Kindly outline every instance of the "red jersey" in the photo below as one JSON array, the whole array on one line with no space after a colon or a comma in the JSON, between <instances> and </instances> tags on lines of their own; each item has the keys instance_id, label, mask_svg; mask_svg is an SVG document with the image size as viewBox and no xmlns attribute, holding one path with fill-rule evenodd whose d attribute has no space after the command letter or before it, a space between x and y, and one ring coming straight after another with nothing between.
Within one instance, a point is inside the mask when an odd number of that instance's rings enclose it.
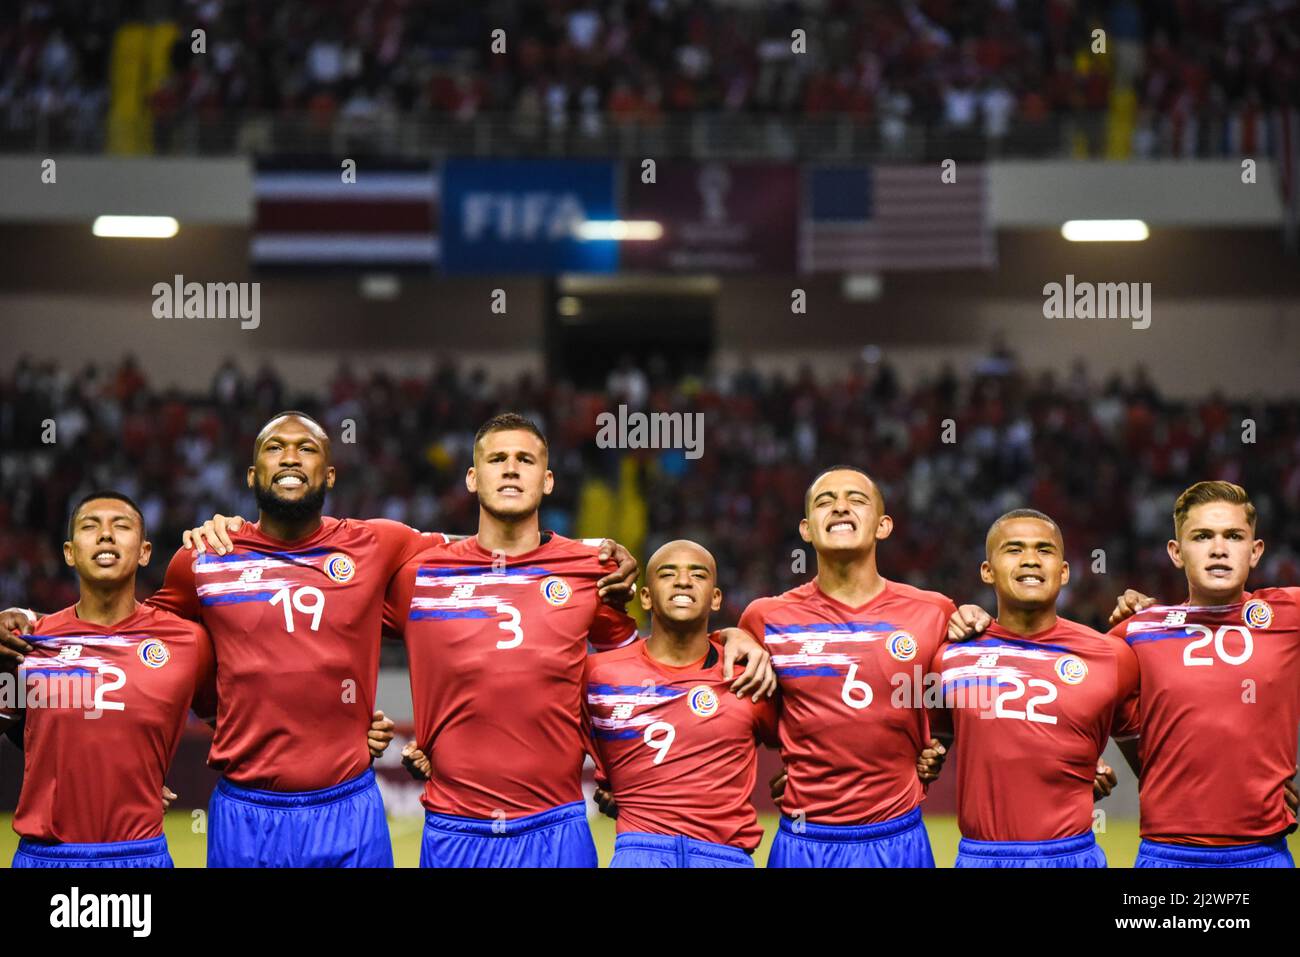
<instances>
[{"instance_id":1,"label":"red jersey","mask_svg":"<svg viewBox=\"0 0 1300 957\"><path fill-rule=\"evenodd\" d=\"M163 814L161 791L192 705L202 718L211 718L213 655L208 635L200 625L141 604L132 615L110 627L78 619L74 605L41 619L28 639L34 647L20 667L19 676L25 691L24 778L13 827L20 836L43 842L104 843L152 839L162 834Z\"/></svg>"},{"instance_id":2,"label":"red jersey","mask_svg":"<svg viewBox=\"0 0 1300 957\"><path fill-rule=\"evenodd\" d=\"M1096 764L1110 736L1125 737L1136 733L1138 667L1135 655L1122 642L1060 617L1052 627L1035 635L1020 636L994 622L979 640L943 644L933 659L932 672L940 675L944 699L955 737L959 829L965 837L983 841L1044 841L1091 832Z\"/></svg>"},{"instance_id":3,"label":"red jersey","mask_svg":"<svg viewBox=\"0 0 1300 957\"><path fill-rule=\"evenodd\" d=\"M479 546L476 537L428 548L404 566L390 587L385 612L386 625L403 636L407 646L417 742L432 764L432 777L425 787L421 803L435 813L483 819L516 818L582 800L581 771L586 749L581 730L582 679L588 641L600 648L616 647L636 639L635 621L600 601L595 584L611 570L598 562L599 541L575 541L545 532L540 547L523 555L499 559Z\"/></svg>"},{"instance_id":4,"label":"red jersey","mask_svg":"<svg viewBox=\"0 0 1300 957\"><path fill-rule=\"evenodd\" d=\"M287 543L264 536L256 523L248 523L232 536L235 551L223 556L180 549L171 560L163 587L148 602L204 623L212 637L217 659L218 716L209 763L240 787L292 792L329 788L362 774L370 765L367 737L375 702L385 589L401 564L442 535L420 533L396 521L324 518L314 535Z\"/></svg>"},{"instance_id":5,"label":"red jersey","mask_svg":"<svg viewBox=\"0 0 1300 957\"><path fill-rule=\"evenodd\" d=\"M758 599L746 609L739 626L763 642L771 654L782 696L779 724L780 750L789 775L781 807L788 816L803 812L808 820L818 824L851 825L882 822L911 812L924 797L924 788L916 773L916 762L930 735L921 695L895 694L908 683L921 681L923 670L944 638L954 604L944 596L887 580L883 592L859 608L849 607L821 592L816 579L777 597Z\"/></svg>"},{"instance_id":6,"label":"red jersey","mask_svg":"<svg viewBox=\"0 0 1300 957\"><path fill-rule=\"evenodd\" d=\"M760 703L734 696L722 675L720 634L712 634L709 655L690 665L676 668L650 658L644 642L586 658L585 715L599 779L609 785L619 805L617 831L677 836L734 846L753 852L764 834L750 799L757 774L757 741L776 746L776 708L770 699Z\"/></svg>"},{"instance_id":7,"label":"red jersey","mask_svg":"<svg viewBox=\"0 0 1300 957\"><path fill-rule=\"evenodd\" d=\"M1136 654L1142 673L1140 814L1142 838L1204 846L1260 842L1295 829L1296 819L1284 803L1283 783L1294 775L1300 719L1300 588L1265 588L1245 595L1241 603L1217 607L1153 606L1119 623L1111 632L1125 639Z\"/></svg>"}]
</instances>

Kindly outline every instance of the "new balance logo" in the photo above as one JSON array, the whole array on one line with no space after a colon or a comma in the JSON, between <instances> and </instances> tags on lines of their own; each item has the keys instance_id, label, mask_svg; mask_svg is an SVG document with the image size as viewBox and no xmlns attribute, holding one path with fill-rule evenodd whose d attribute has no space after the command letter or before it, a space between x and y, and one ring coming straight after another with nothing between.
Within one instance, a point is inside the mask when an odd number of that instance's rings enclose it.
<instances>
[{"instance_id":1,"label":"new balance logo","mask_svg":"<svg viewBox=\"0 0 1300 957\"><path fill-rule=\"evenodd\" d=\"M257 582L261 581L264 568L259 567L245 569L240 576L239 581L244 582Z\"/></svg>"},{"instance_id":2,"label":"new balance logo","mask_svg":"<svg viewBox=\"0 0 1300 957\"><path fill-rule=\"evenodd\" d=\"M1185 624L1187 613L1185 610L1173 610L1168 612L1163 622L1164 626L1180 626Z\"/></svg>"}]
</instances>

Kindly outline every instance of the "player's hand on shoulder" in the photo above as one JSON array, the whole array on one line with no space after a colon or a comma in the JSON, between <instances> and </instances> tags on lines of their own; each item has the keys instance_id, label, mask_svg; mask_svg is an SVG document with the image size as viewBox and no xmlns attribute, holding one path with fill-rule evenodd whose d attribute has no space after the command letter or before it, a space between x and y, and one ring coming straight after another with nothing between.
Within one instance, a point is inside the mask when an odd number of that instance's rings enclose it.
<instances>
[{"instance_id":1,"label":"player's hand on shoulder","mask_svg":"<svg viewBox=\"0 0 1300 957\"><path fill-rule=\"evenodd\" d=\"M1122 595L1118 597L1115 609L1111 613L1109 622L1112 626L1146 608L1156 603L1156 599L1141 593L1133 589L1126 589Z\"/></svg>"},{"instance_id":2,"label":"player's hand on shoulder","mask_svg":"<svg viewBox=\"0 0 1300 957\"><path fill-rule=\"evenodd\" d=\"M225 516L217 514L200 526L183 532L182 537L183 546L203 554L209 547L218 555L224 555L235 549L230 535L238 532L245 520L239 516Z\"/></svg>"},{"instance_id":3,"label":"player's hand on shoulder","mask_svg":"<svg viewBox=\"0 0 1300 957\"><path fill-rule=\"evenodd\" d=\"M779 803L783 797L788 779L787 768L782 766L776 774L770 779L769 784L770 794L773 801Z\"/></svg>"},{"instance_id":4,"label":"player's hand on shoulder","mask_svg":"<svg viewBox=\"0 0 1300 957\"><path fill-rule=\"evenodd\" d=\"M33 631L34 623L26 610L18 608L9 608L0 613L0 666L20 663L23 659L24 655L32 651L33 647L23 636Z\"/></svg>"},{"instance_id":5,"label":"player's hand on shoulder","mask_svg":"<svg viewBox=\"0 0 1300 957\"><path fill-rule=\"evenodd\" d=\"M394 738L395 722L387 717L381 710L376 710L372 716L372 722L369 729L367 742L372 759L377 759L383 755Z\"/></svg>"},{"instance_id":6,"label":"player's hand on shoulder","mask_svg":"<svg viewBox=\"0 0 1300 957\"><path fill-rule=\"evenodd\" d=\"M402 748L402 766L417 780L431 780L431 764L427 755L420 749L415 741L410 741Z\"/></svg>"},{"instance_id":7,"label":"player's hand on shoulder","mask_svg":"<svg viewBox=\"0 0 1300 957\"><path fill-rule=\"evenodd\" d=\"M619 568L597 581L598 595L604 603L618 609L623 609L635 593L639 568L637 560L625 547L611 539L606 538L602 541L598 554L598 560L602 565L612 560L617 563Z\"/></svg>"},{"instance_id":8,"label":"player's hand on shoulder","mask_svg":"<svg viewBox=\"0 0 1300 957\"><path fill-rule=\"evenodd\" d=\"M735 663L744 662L744 671L732 683L731 688L742 700L748 694L756 701L773 696L777 689L777 678L771 663L771 656L765 646L744 630L735 627L722 629L721 634L724 640L723 659L723 676L725 680L732 680Z\"/></svg>"},{"instance_id":9,"label":"player's hand on shoulder","mask_svg":"<svg viewBox=\"0 0 1300 957\"><path fill-rule=\"evenodd\" d=\"M1112 793L1118 782L1117 776L1113 769L1100 758L1097 763L1094 784L1094 800L1100 800Z\"/></svg>"},{"instance_id":10,"label":"player's hand on shoulder","mask_svg":"<svg viewBox=\"0 0 1300 957\"><path fill-rule=\"evenodd\" d=\"M936 738L931 738L926 748L921 751L918 757L916 766L918 777L922 782L927 784L937 780L941 772L947 753L943 744Z\"/></svg>"},{"instance_id":11,"label":"player's hand on shoulder","mask_svg":"<svg viewBox=\"0 0 1300 957\"><path fill-rule=\"evenodd\" d=\"M598 786L594 792L593 799L602 814L611 818L618 818L618 807L617 802L612 792Z\"/></svg>"},{"instance_id":12,"label":"player's hand on shoulder","mask_svg":"<svg viewBox=\"0 0 1300 957\"><path fill-rule=\"evenodd\" d=\"M950 617L948 624L947 637L948 641L961 641L973 638L984 632L993 621L992 616L978 605L966 604L958 607Z\"/></svg>"}]
</instances>

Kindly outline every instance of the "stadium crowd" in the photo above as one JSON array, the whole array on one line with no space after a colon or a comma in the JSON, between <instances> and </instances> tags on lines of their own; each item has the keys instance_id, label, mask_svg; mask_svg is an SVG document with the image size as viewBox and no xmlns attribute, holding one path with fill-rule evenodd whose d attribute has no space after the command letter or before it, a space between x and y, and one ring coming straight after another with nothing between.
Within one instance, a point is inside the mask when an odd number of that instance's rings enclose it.
<instances>
[{"instance_id":1,"label":"stadium crowd","mask_svg":"<svg viewBox=\"0 0 1300 957\"><path fill-rule=\"evenodd\" d=\"M981 131L991 141L1078 115L1095 154L1102 148L1101 123L1117 89L1131 90L1136 101L1131 150L1138 155L1221 155L1268 148L1267 116L1278 107L1294 107L1300 84L1300 3L1203 0L970 0L828 0L822 5L729 3L718 0L488 0L482 3L392 0L285 0L272 4L234 0L18 0L0 7L0 115L11 127L36 117L67 123L89 141L109 109L110 50L117 25L134 20L172 20L178 27L169 76L149 97L149 109L161 129L184 117L232 124L253 113L308 115L324 127L338 119L377 124L398 115L465 122L484 114L512 116L522 127L587 129L696 111L814 117L843 113L876 124L886 145L912 124L947 131ZM497 28L505 30L506 54L489 53L487 37ZM1092 55L1093 30L1106 30L1107 58ZM791 31L807 30L807 56L792 52ZM191 31L206 30L206 54L191 53Z\"/></svg>"},{"instance_id":2,"label":"stadium crowd","mask_svg":"<svg viewBox=\"0 0 1300 957\"><path fill-rule=\"evenodd\" d=\"M393 518L421 528L467 534L475 526L476 506L462 484L476 425L499 410L514 409L536 418L548 433L557 488L543 512L543 525L563 534L594 535L603 530L579 527L582 498L599 482L644 516L643 560L658 543L677 536L698 539L717 555L726 602L719 620L733 624L751 599L793 587L815 572L815 560L796 532L806 486L820 466L843 462L862 465L878 480L897 526L881 552L881 573L967 601L992 602L976 576L986 529L995 516L1015 506L1039 507L1059 520L1075 575L1064 595L1066 614L1096 625L1104 621L1117 593L1128 584L1173 601L1185 598L1183 581L1164 554L1174 496L1195 479L1222 478L1243 484L1254 495L1267 548L1255 584L1300 584L1300 401L1266 405L1214 397L1192 406L1163 398L1139 371L1127 381L1095 382L1081 363L1068 378L1022 372L1011 355L994 355L965 375L947 368L907 388L878 356L863 354L842 379L827 381L804 369L791 376L760 374L746 365L733 375L671 382L654 370L619 368L603 393L525 378L494 389L483 372L445 363L427 378L407 379L341 367L320 394L300 394L267 365L251 375L227 362L202 395L155 389L130 357L114 368L70 369L21 359L0 374L0 607L18 603L51 610L76 601L75 580L60 556L70 501L94 487L117 487L139 500L158 554L141 578L141 589L153 590L183 529L218 511L254 516L257 508L243 481L253 438L270 413L292 406L314 413L332 432L339 480L326 505L327 514ZM596 415L622 402L650 411L704 413L703 456L689 460L683 450L598 449Z\"/></svg>"}]
</instances>

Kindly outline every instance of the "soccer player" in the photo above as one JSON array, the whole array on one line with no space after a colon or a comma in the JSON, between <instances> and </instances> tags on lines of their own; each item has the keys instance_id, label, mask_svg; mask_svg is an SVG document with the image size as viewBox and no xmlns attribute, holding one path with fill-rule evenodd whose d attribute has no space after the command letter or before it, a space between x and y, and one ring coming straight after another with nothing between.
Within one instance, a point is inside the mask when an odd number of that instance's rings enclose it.
<instances>
[{"instance_id":1,"label":"soccer player","mask_svg":"<svg viewBox=\"0 0 1300 957\"><path fill-rule=\"evenodd\" d=\"M1142 678L1140 757L1140 847L1135 867L1295 867L1285 836L1296 829L1294 779L1300 706L1300 587L1270 587L1246 592L1247 579L1264 552L1264 541L1256 536L1257 513L1245 489L1227 481L1202 481L1181 493L1173 509L1174 538L1166 544L1170 560L1187 575L1188 595L1184 604L1162 605L1136 591L1125 592L1112 618L1112 634L1125 640L1138 657Z\"/></svg>"},{"instance_id":2,"label":"soccer player","mask_svg":"<svg viewBox=\"0 0 1300 957\"><path fill-rule=\"evenodd\" d=\"M739 625L770 649L782 696L778 732L787 778L780 804L783 814L768 860L768 867L933 867L934 860L919 808L926 789L917 772L918 754L939 744L929 736L927 715L918 697L894 694L912 677L914 666L928 663L941 642L954 604L946 597L882 578L877 567L877 546L894 528L879 488L864 471L851 466L833 466L815 477L808 490L799 535L817 551L817 577L777 597L757 599L744 612Z\"/></svg>"},{"instance_id":3,"label":"soccer player","mask_svg":"<svg viewBox=\"0 0 1300 957\"><path fill-rule=\"evenodd\" d=\"M204 627L135 600L136 571L150 561L151 549L140 510L127 496L114 491L95 491L74 506L63 551L65 563L75 569L81 583L78 603L41 619L29 638L33 648L17 671L22 697L9 708L0 700L0 732L23 720L24 778L13 826L22 839L13 860L14 868L119 867L172 867L163 828L164 805L159 796L191 708L209 722L215 708L212 646Z\"/></svg>"},{"instance_id":4,"label":"soccer player","mask_svg":"<svg viewBox=\"0 0 1300 957\"><path fill-rule=\"evenodd\" d=\"M596 585L600 570L594 543L567 539L541 529L538 509L553 487L546 440L535 424L512 413L489 419L476 433L466 486L480 501L478 533L465 540L431 546L403 567L389 591L384 623L404 638L408 650L417 739L405 755L426 754L431 773L421 799L426 811L420 866L595 866L597 862L581 788L581 770L586 751L581 729L582 683L588 642L598 649L616 648L637 639L634 621L597 600ZM733 688L765 694L773 683L765 652L746 636L737 636L723 650L724 675L730 674L734 658L747 658L747 669Z\"/></svg>"},{"instance_id":5,"label":"soccer player","mask_svg":"<svg viewBox=\"0 0 1300 957\"><path fill-rule=\"evenodd\" d=\"M776 709L772 701L729 696L722 670L722 633L708 631L708 615L721 607L722 593L716 585L716 565L711 553L693 541L672 541L659 548L648 562L646 583L638 594L642 608L652 613L652 630L647 640L586 658L584 717L601 788L608 788L617 807L618 831L611 867L753 867L751 857L763 834L750 798L757 772L757 741L776 747Z\"/></svg>"},{"instance_id":6,"label":"soccer player","mask_svg":"<svg viewBox=\"0 0 1300 957\"><path fill-rule=\"evenodd\" d=\"M285 412L272 417L257 435L246 480L256 495L261 515L254 525L232 520L233 539L218 534L216 553L182 547L169 564L164 586L148 603L206 624L216 648L218 705L216 733L208 763L223 773L209 806L208 866L392 866L392 852L382 801L372 770L371 722L376 688L384 592L398 567L441 534L424 535L395 521L324 518L323 502L335 480L328 435L316 421L301 412ZM0 643L6 639L0 616Z\"/></svg>"},{"instance_id":7,"label":"soccer player","mask_svg":"<svg viewBox=\"0 0 1300 957\"><path fill-rule=\"evenodd\" d=\"M979 640L944 644L934 656L931 671L940 676L944 707L936 711L935 727L948 724L955 737L959 826L962 834L956 864L958 868L1058 867L1106 867L1106 859L1093 834L1094 782L1100 757L1110 735L1120 739L1137 733L1138 665L1132 650L1112 638L1057 616L1056 601L1070 574L1059 528L1047 515L1029 508L1004 513L989 529L980 577L996 591L998 616Z\"/></svg>"}]
</instances>

